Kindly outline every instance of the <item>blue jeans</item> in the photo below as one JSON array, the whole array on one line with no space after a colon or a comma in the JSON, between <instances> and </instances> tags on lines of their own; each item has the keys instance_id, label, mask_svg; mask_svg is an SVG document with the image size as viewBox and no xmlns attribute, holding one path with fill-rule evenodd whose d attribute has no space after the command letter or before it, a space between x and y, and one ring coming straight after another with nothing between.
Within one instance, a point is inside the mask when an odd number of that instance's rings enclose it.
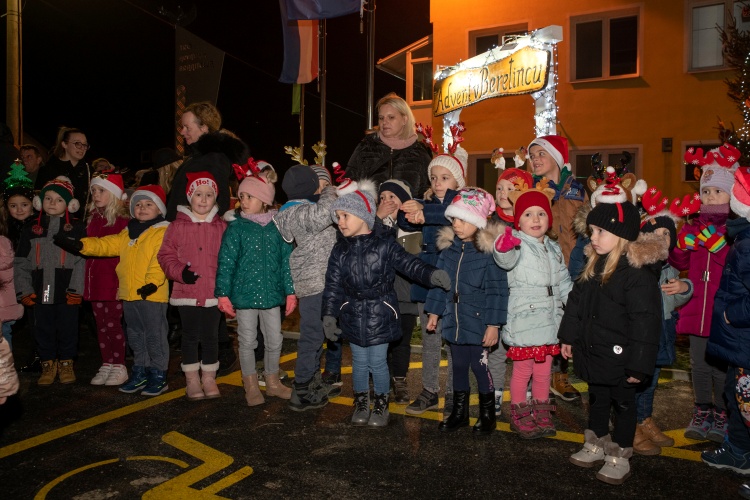
<instances>
[{"instance_id":1,"label":"blue jeans","mask_svg":"<svg viewBox=\"0 0 750 500\"><path fill-rule=\"evenodd\" d=\"M168 303L160 303L143 300L123 301L123 308L124 316L127 326L126 334L128 343L134 354L134 366L150 367L162 371L167 371L169 362L169 347L167 339L168 329L167 317L166 316Z\"/></svg>"},{"instance_id":2,"label":"blue jeans","mask_svg":"<svg viewBox=\"0 0 750 500\"><path fill-rule=\"evenodd\" d=\"M322 292L314 295L299 298L300 330L300 337L298 343L298 353L295 368L295 383L302 384L309 382L320 368L320 359L323 349L325 337L322 325Z\"/></svg>"},{"instance_id":3,"label":"blue jeans","mask_svg":"<svg viewBox=\"0 0 750 500\"><path fill-rule=\"evenodd\" d=\"M16 321L12 320L13 321L2 322L2 334L5 339L8 343L12 350L12 327Z\"/></svg>"},{"instance_id":4,"label":"blue jeans","mask_svg":"<svg viewBox=\"0 0 750 500\"><path fill-rule=\"evenodd\" d=\"M639 386L636 390L636 394L635 398L636 402L636 408L637 422L641 423L646 419L652 416L653 410L653 403L655 390L657 386L661 368L656 367L651 380L648 386Z\"/></svg>"},{"instance_id":5,"label":"blue jeans","mask_svg":"<svg viewBox=\"0 0 750 500\"><path fill-rule=\"evenodd\" d=\"M325 370L326 372L341 374L342 353L343 343L340 337L338 341L333 342L328 339L326 343L327 348L325 354Z\"/></svg>"},{"instance_id":6,"label":"blue jeans","mask_svg":"<svg viewBox=\"0 0 750 500\"><path fill-rule=\"evenodd\" d=\"M373 382L375 394L388 394L390 389L390 380L387 359L388 343L374 345L376 346L362 347L351 343L350 346L352 353L352 367L353 387L354 393L360 393L369 392L369 374L372 373Z\"/></svg>"}]
</instances>

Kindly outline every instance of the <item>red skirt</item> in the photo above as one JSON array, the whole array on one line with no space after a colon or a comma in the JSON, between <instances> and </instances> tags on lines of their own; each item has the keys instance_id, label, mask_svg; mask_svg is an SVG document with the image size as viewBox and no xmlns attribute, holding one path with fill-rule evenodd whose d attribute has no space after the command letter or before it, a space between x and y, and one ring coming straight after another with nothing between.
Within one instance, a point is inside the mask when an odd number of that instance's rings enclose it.
<instances>
[{"instance_id":1,"label":"red skirt","mask_svg":"<svg viewBox=\"0 0 750 500\"><path fill-rule=\"evenodd\" d=\"M507 349L507 357L515 361L521 361L529 359L533 359L537 362L545 362L546 356L550 355L554 356L560 354L560 347L558 343L553 345L533 346L527 347L518 347L512 346Z\"/></svg>"}]
</instances>

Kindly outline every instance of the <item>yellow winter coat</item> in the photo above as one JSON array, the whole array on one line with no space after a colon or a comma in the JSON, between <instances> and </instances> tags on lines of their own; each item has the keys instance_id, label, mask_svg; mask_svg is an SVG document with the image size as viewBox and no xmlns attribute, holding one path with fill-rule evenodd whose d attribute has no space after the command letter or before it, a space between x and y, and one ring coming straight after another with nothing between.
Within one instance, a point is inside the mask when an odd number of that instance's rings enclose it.
<instances>
[{"instance_id":1,"label":"yellow winter coat","mask_svg":"<svg viewBox=\"0 0 750 500\"><path fill-rule=\"evenodd\" d=\"M116 268L116 272L119 281L118 294L118 299L128 301L143 300L136 291L148 283L157 284L158 290L145 299L149 301L164 303L168 302L169 294L169 287L164 273L157 260L157 255L161 247L163 238L169 223L165 221L156 224L147 229L135 240L131 240L127 228L117 234L98 238L82 238L83 248L80 253L87 256L106 257L120 256L120 261Z\"/></svg>"}]
</instances>

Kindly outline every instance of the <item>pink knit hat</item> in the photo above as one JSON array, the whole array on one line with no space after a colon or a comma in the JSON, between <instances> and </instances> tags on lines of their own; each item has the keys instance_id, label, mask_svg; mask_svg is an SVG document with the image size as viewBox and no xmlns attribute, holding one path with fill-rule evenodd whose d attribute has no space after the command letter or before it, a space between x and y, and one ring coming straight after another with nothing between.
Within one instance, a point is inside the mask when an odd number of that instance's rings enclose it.
<instances>
[{"instance_id":1,"label":"pink knit hat","mask_svg":"<svg viewBox=\"0 0 750 500\"><path fill-rule=\"evenodd\" d=\"M244 178L240 184L238 190L238 195L243 192L253 197L257 198L267 205L273 205L275 194L275 186L264 177L260 177L253 175L251 175Z\"/></svg>"},{"instance_id":2,"label":"pink knit hat","mask_svg":"<svg viewBox=\"0 0 750 500\"><path fill-rule=\"evenodd\" d=\"M495 209L495 201L493 196L483 189L476 187L465 187L460 190L446 210L445 217L451 221L456 218L472 224L480 229L485 229L488 217Z\"/></svg>"}]
</instances>

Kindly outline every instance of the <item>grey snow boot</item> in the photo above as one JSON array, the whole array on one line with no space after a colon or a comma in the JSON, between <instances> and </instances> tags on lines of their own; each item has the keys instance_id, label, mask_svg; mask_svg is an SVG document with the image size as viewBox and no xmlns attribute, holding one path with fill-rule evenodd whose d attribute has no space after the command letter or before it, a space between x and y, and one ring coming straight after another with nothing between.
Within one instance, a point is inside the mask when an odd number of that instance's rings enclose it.
<instances>
[{"instance_id":1,"label":"grey snow boot","mask_svg":"<svg viewBox=\"0 0 750 500\"><path fill-rule=\"evenodd\" d=\"M607 442L605 446L604 466L597 472L596 478L606 483L614 485L620 485L631 476L630 470L629 461L633 453L633 447L624 448L620 448L618 444L613 442Z\"/></svg>"},{"instance_id":2,"label":"grey snow boot","mask_svg":"<svg viewBox=\"0 0 750 500\"><path fill-rule=\"evenodd\" d=\"M363 426L368 425L370 417L370 405L369 394L365 392L354 394L354 412L351 421L352 425L359 426Z\"/></svg>"},{"instance_id":3,"label":"grey snow boot","mask_svg":"<svg viewBox=\"0 0 750 500\"><path fill-rule=\"evenodd\" d=\"M384 427L388 425L389 417L388 394L376 394L375 397L373 407L368 423L368 427Z\"/></svg>"},{"instance_id":4,"label":"grey snow boot","mask_svg":"<svg viewBox=\"0 0 750 500\"><path fill-rule=\"evenodd\" d=\"M593 467L597 463L605 459L605 445L611 443L611 438L609 434L599 439L593 431L586 429L584 432L585 441L581 450L570 456L570 462L580 467L589 468Z\"/></svg>"}]
</instances>

